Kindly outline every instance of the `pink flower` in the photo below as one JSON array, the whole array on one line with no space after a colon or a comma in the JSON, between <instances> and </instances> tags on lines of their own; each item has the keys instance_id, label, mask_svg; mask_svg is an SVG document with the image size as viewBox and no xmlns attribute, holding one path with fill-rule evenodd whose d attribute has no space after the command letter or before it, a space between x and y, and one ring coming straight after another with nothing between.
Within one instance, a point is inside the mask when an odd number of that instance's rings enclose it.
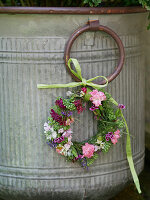
<instances>
[{"instance_id":1,"label":"pink flower","mask_svg":"<svg viewBox=\"0 0 150 200\"><path fill-rule=\"evenodd\" d=\"M119 136L118 139L120 136L120 130L118 130L114 132L114 135L118 135Z\"/></svg>"},{"instance_id":2,"label":"pink flower","mask_svg":"<svg viewBox=\"0 0 150 200\"><path fill-rule=\"evenodd\" d=\"M85 87L81 88L81 89L85 94L87 92L87 88Z\"/></svg>"},{"instance_id":3,"label":"pink flower","mask_svg":"<svg viewBox=\"0 0 150 200\"><path fill-rule=\"evenodd\" d=\"M117 143L119 138L120 138L120 130L116 130L118 131L115 131L113 137L112 136L111 141L114 145L115 144Z\"/></svg>"},{"instance_id":4,"label":"pink flower","mask_svg":"<svg viewBox=\"0 0 150 200\"><path fill-rule=\"evenodd\" d=\"M86 143L85 142L85 146L82 146L83 156L84 157L91 158L92 157L95 150L95 149L94 145Z\"/></svg>"},{"instance_id":5,"label":"pink flower","mask_svg":"<svg viewBox=\"0 0 150 200\"><path fill-rule=\"evenodd\" d=\"M72 136L71 132L72 134L72 130L70 129L69 129L65 131L62 136L67 137L68 137Z\"/></svg>"},{"instance_id":6,"label":"pink flower","mask_svg":"<svg viewBox=\"0 0 150 200\"><path fill-rule=\"evenodd\" d=\"M125 105L121 104L120 104L117 106L121 109L125 109Z\"/></svg>"},{"instance_id":7,"label":"pink flower","mask_svg":"<svg viewBox=\"0 0 150 200\"><path fill-rule=\"evenodd\" d=\"M70 148L72 144L72 142L70 141L64 145L64 148L68 151Z\"/></svg>"},{"instance_id":8,"label":"pink flower","mask_svg":"<svg viewBox=\"0 0 150 200\"><path fill-rule=\"evenodd\" d=\"M95 107L95 105L94 105L90 108L89 109L89 110L94 111L97 109L99 109L99 107Z\"/></svg>"},{"instance_id":9,"label":"pink flower","mask_svg":"<svg viewBox=\"0 0 150 200\"><path fill-rule=\"evenodd\" d=\"M94 90L91 92L90 93L92 97L90 98L90 102L91 100L93 104L97 107L100 105L102 105L101 102L102 101L106 100L106 97L104 93L100 91L96 90Z\"/></svg>"},{"instance_id":10,"label":"pink flower","mask_svg":"<svg viewBox=\"0 0 150 200\"><path fill-rule=\"evenodd\" d=\"M58 146L57 148L56 146L56 152L63 155L65 154L62 152L63 148L62 146Z\"/></svg>"},{"instance_id":11,"label":"pink flower","mask_svg":"<svg viewBox=\"0 0 150 200\"><path fill-rule=\"evenodd\" d=\"M117 139L118 138L112 138L111 141L114 145L115 144L118 142Z\"/></svg>"},{"instance_id":12,"label":"pink flower","mask_svg":"<svg viewBox=\"0 0 150 200\"><path fill-rule=\"evenodd\" d=\"M65 124L70 126L72 122L73 123L74 122L74 118L68 118L66 122L67 123Z\"/></svg>"}]
</instances>

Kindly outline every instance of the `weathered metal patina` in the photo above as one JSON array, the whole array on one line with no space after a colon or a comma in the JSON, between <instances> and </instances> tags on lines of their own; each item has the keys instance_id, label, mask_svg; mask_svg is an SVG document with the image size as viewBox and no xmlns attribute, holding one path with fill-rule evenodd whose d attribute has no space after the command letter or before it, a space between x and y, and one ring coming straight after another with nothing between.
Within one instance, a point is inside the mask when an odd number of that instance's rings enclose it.
<instances>
[{"instance_id":1,"label":"weathered metal patina","mask_svg":"<svg viewBox=\"0 0 150 200\"><path fill-rule=\"evenodd\" d=\"M133 157L136 169L139 174L142 171L144 163L144 113L145 63L144 48L143 41L145 37L147 13L143 9L135 8L92 8L49 8L0 8L0 29L0 143L0 197L6 200L13 200L20 199L24 200L73 199L77 200L86 199L95 200L97 199L106 200L110 198L118 192L132 179L126 158L125 147L125 139L123 139L106 155L101 154L95 164L86 171L76 164L68 163L45 144L45 140L43 134L43 125L49 114L47 111L54 103L56 96L65 96L67 89L37 90L37 83L53 84L58 83L67 83L72 82L72 78L66 69L64 61L64 50L68 40L73 32L84 25L89 20L99 20L101 25L108 27L118 34L122 41L124 46L126 56L124 66L121 72L108 86L108 90L117 101L126 105L126 109L124 113L127 120L132 138L132 143ZM72 46L70 56L78 59L83 73L83 77L88 79L97 75L102 75L106 76L110 75L118 64L119 53L116 43L108 34L101 31L91 31L82 33L75 41ZM87 111L79 116L78 124L73 125L73 139L81 141L92 136L93 132L96 133L96 122L93 118L93 114ZM129 13L129 9L131 14L118 14L121 13Z\"/></svg>"}]
</instances>

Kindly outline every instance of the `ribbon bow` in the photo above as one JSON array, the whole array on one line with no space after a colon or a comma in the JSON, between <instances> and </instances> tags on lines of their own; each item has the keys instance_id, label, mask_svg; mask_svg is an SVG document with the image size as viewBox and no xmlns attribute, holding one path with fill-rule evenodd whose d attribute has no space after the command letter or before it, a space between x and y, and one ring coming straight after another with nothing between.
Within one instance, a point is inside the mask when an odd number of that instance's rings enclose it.
<instances>
[{"instance_id":1,"label":"ribbon bow","mask_svg":"<svg viewBox=\"0 0 150 200\"><path fill-rule=\"evenodd\" d=\"M37 88L41 89L52 88L64 88L69 87L86 86L90 86L96 89L101 89L99 88L106 87L108 84L108 79L106 77L102 76L97 76L93 78L87 80L82 77L81 72L81 68L77 60L77 59L70 58L68 61L68 66L70 70L75 76L81 80L81 82L73 82L65 84L53 84L49 85L45 84L37 84ZM99 85L92 82L94 80L100 77L106 80L106 83L103 85ZM75 67L76 71L74 71L71 67L71 63L72 61Z\"/></svg>"}]
</instances>

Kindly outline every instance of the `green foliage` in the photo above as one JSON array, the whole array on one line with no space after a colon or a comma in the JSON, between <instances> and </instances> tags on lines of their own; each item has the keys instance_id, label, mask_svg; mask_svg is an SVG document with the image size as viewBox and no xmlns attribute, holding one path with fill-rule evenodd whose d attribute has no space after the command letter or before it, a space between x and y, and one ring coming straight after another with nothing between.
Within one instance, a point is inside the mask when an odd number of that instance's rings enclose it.
<instances>
[{"instance_id":1,"label":"green foliage","mask_svg":"<svg viewBox=\"0 0 150 200\"><path fill-rule=\"evenodd\" d=\"M68 130L69 128L69 126L58 125L60 124L54 120L53 119L52 117L48 117L49 125L52 126L53 126L54 131L57 131L62 128L65 130Z\"/></svg>"},{"instance_id":2,"label":"green foliage","mask_svg":"<svg viewBox=\"0 0 150 200\"><path fill-rule=\"evenodd\" d=\"M123 119L122 113L120 108L118 108L118 103L112 98L110 94L109 94L102 89L98 90L102 92L106 95L106 100L102 101L100 105L96 109L92 111L95 116L97 120L98 128L98 132L90 138L85 141L80 142L72 141L72 137L64 135L69 133L63 131L70 129L70 125L66 125L67 120L71 119L73 113L72 111L71 117L67 115L69 110L77 110L76 105L75 107L74 102L78 100L82 104L79 106L84 106L84 96L80 96L81 90L80 88L76 93L72 93L70 97L66 99L59 97L55 100L61 100L54 103L57 104L50 109L52 117L48 117L48 125L52 127L57 133L57 139L58 144L54 144L55 135L54 137L49 139L49 134L48 130L46 133L51 146L53 145L59 150L60 149L59 153L67 157L67 159L74 162L79 161L84 168L85 168L93 164L93 163L98 157L98 152L102 151L103 152L107 153L114 142L112 139L116 139L115 137L116 131L121 131L125 126ZM92 155L93 155L90 159L83 150L83 145L85 149L87 148L94 148ZM89 99L88 103L90 107L93 105ZM64 137L62 141L60 140L62 135ZM62 104L67 107L62 107ZM58 145L57 148L55 145ZM53 108L54 111L51 110ZM115 141L116 143L119 141Z\"/></svg>"},{"instance_id":3,"label":"green foliage","mask_svg":"<svg viewBox=\"0 0 150 200\"><path fill-rule=\"evenodd\" d=\"M77 143L75 140L74 145L75 148L79 155L80 154L82 153L82 144L78 142Z\"/></svg>"},{"instance_id":4,"label":"green foliage","mask_svg":"<svg viewBox=\"0 0 150 200\"><path fill-rule=\"evenodd\" d=\"M64 145L68 142L68 141L67 137L66 139L65 137L64 140L59 144Z\"/></svg>"},{"instance_id":5,"label":"green foliage","mask_svg":"<svg viewBox=\"0 0 150 200\"><path fill-rule=\"evenodd\" d=\"M71 146L71 151L74 156L74 157L78 157L78 154L75 148L73 147L75 146Z\"/></svg>"},{"instance_id":6,"label":"green foliage","mask_svg":"<svg viewBox=\"0 0 150 200\"><path fill-rule=\"evenodd\" d=\"M109 142L105 142L104 149L101 151L107 153L108 152L110 147L111 147L112 144Z\"/></svg>"},{"instance_id":7,"label":"green foliage","mask_svg":"<svg viewBox=\"0 0 150 200\"><path fill-rule=\"evenodd\" d=\"M142 4L143 7L146 7L149 11L150 9L150 0L139 0L139 3Z\"/></svg>"},{"instance_id":8,"label":"green foliage","mask_svg":"<svg viewBox=\"0 0 150 200\"><path fill-rule=\"evenodd\" d=\"M66 107L68 110L72 110L72 111L76 109L75 105L71 102L75 101L71 99L63 99L63 103Z\"/></svg>"},{"instance_id":9,"label":"green foliage","mask_svg":"<svg viewBox=\"0 0 150 200\"><path fill-rule=\"evenodd\" d=\"M87 166L88 166L92 165L97 158L98 158L98 154L96 153L94 153L92 157L93 158L86 158L87 162Z\"/></svg>"},{"instance_id":10,"label":"green foliage","mask_svg":"<svg viewBox=\"0 0 150 200\"><path fill-rule=\"evenodd\" d=\"M103 1L101 0L84 0L83 3L91 7L96 7Z\"/></svg>"},{"instance_id":11,"label":"green foliage","mask_svg":"<svg viewBox=\"0 0 150 200\"><path fill-rule=\"evenodd\" d=\"M117 125L119 129L121 129L125 127L124 121L119 119L116 121L116 125Z\"/></svg>"}]
</instances>

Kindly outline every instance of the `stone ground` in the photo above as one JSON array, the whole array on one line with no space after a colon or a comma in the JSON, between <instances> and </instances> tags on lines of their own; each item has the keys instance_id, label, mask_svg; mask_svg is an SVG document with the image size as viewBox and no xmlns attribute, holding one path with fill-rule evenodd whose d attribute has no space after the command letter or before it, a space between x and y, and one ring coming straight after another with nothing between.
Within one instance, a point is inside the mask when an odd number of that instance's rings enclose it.
<instances>
[{"instance_id":1,"label":"stone ground","mask_svg":"<svg viewBox=\"0 0 150 200\"><path fill-rule=\"evenodd\" d=\"M143 171L140 175L139 177L141 186L142 193L143 194L139 195L135 188L134 184L131 184L129 185L121 192L115 197L109 200L150 200L150 158L149 160L150 156L150 152L146 151L146 158L149 158L147 159L146 159L145 163L145 167Z\"/></svg>"}]
</instances>

